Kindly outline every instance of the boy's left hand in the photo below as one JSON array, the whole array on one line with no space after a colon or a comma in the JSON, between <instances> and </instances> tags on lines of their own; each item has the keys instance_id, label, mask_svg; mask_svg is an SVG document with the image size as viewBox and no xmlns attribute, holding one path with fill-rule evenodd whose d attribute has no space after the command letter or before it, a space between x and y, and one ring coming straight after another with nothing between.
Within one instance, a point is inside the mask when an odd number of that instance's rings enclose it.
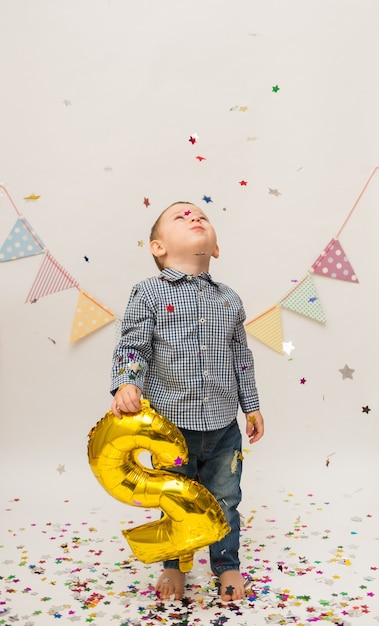
<instances>
[{"instance_id":1,"label":"boy's left hand","mask_svg":"<svg viewBox=\"0 0 379 626\"><path fill-rule=\"evenodd\" d=\"M246 414L246 433L249 438L249 443L251 444L256 442L260 440L264 433L264 421L260 411L254 411Z\"/></svg>"}]
</instances>

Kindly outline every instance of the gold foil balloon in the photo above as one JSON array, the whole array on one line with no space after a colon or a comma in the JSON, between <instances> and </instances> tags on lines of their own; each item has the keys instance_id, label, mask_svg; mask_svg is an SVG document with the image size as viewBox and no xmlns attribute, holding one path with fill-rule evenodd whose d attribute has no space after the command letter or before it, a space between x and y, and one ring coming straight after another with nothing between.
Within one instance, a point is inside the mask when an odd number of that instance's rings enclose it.
<instances>
[{"instance_id":1,"label":"gold foil balloon","mask_svg":"<svg viewBox=\"0 0 379 626\"><path fill-rule=\"evenodd\" d=\"M150 407L148 400L142 400L140 412L124 414L121 419L108 412L89 433L88 454L91 469L100 483L109 494L120 501L133 506L162 509L163 515L160 519L122 532L135 556L145 564L163 560L179 559L180 571L187 572L192 568L194 552L223 538L230 530L222 510L213 495L201 484L180 474L161 469L178 466L188 462L188 452L185 439L177 427ZM140 453L146 450L150 452L154 469L143 466L139 460Z\"/></svg>"}]
</instances>

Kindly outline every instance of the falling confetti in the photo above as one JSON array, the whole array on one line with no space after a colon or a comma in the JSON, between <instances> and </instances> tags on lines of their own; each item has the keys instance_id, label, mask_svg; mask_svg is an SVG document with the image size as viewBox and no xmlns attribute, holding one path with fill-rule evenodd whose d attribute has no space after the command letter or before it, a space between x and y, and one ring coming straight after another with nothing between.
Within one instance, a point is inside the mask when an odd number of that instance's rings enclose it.
<instances>
[{"instance_id":1,"label":"falling confetti","mask_svg":"<svg viewBox=\"0 0 379 626\"><path fill-rule=\"evenodd\" d=\"M143 203L147 209L148 206L150 206L150 203L149 198L145 197L144 198Z\"/></svg>"},{"instance_id":2,"label":"falling confetti","mask_svg":"<svg viewBox=\"0 0 379 626\"><path fill-rule=\"evenodd\" d=\"M355 370L350 368L349 367L346 363L344 367L344 368L337 370L342 374L342 378L343 380L349 378L349 379L353 379L353 374Z\"/></svg>"},{"instance_id":3,"label":"falling confetti","mask_svg":"<svg viewBox=\"0 0 379 626\"><path fill-rule=\"evenodd\" d=\"M238 182L240 183L239 184L242 186L247 186L248 183L246 182L248 181L242 180Z\"/></svg>"},{"instance_id":4,"label":"falling confetti","mask_svg":"<svg viewBox=\"0 0 379 626\"><path fill-rule=\"evenodd\" d=\"M280 193L282 192L277 191L279 190L275 188L269 188L269 192L268 190L269 195L273 195L277 197L283 194Z\"/></svg>"},{"instance_id":5,"label":"falling confetti","mask_svg":"<svg viewBox=\"0 0 379 626\"><path fill-rule=\"evenodd\" d=\"M24 200L30 201L34 201L38 200L41 196L39 195L31 194L28 196L24 197Z\"/></svg>"},{"instance_id":6,"label":"falling confetti","mask_svg":"<svg viewBox=\"0 0 379 626\"><path fill-rule=\"evenodd\" d=\"M208 203L213 202L210 196L208 196L204 195L202 199L204 201L208 204Z\"/></svg>"},{"instance_id":7,"label":"falling confetti","mask_svg":"<svg viewBox=\"0 0 379 626\"><path fill-rule=\"evenodd\" d=\"M192 133L194 134L191 134L189 138L189 142L194 145L197 141L199 138L197 134L196 133Z\"/></svg>"},{"instance_id":8,"label":"falling confetti","mask_svg":"<svg viewBox=\"0 0 379 626\"><path fill-rule=\"evenodd\" d=\"M293 345L292 341L288 341L290 342L282 342L283 350L288 356L292 353L291 352L296 348Z\"/></svg>"},{"instance_id":9,"label":"falling confetti","mask_svg":"<svg viewBox=\"0 0 379 626\"><path fill-rule=\"evenodd\" d=\"M276 85L272 87L272 92L277 93L280 89L281 88L277 85Z\"/></svg>"},{"instance_id":10,"label":"falling confetti","mask_svg":"<svg viewBox=\"0 0 379 626\"><path fill-rule=\"evenodd\" d=\"M366 407L362 407L362 412L366 413L367 414L372 410L368 407L370 406L364 406Z\"/></svg>"}]
</instances>

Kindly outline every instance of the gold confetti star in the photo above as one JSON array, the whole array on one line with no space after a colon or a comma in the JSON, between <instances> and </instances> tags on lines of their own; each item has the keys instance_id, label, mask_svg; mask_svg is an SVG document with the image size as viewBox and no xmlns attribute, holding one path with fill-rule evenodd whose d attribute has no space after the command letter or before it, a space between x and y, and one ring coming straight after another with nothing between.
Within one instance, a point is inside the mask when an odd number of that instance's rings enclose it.
<instances>
[{"instance_id":1,"label":"gold confetti star","mask_svg":"<svg viewBox=\"0 0 379 626\"><path fill-rule=\"evenodd\" d=\"M138 243L138 247L142 247L144 246L144 242L143 240L139 240Z\"/></svg>"}]
</instances>

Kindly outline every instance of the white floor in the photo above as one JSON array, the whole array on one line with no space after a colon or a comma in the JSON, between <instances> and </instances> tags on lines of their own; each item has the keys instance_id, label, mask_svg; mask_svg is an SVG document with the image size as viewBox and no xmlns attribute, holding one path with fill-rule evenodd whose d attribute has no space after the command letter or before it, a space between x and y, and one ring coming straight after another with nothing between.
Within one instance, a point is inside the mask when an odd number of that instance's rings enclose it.
<instances>
[{"instance_id":1,"label":"white floor","mask_svg":"<svg viewBox=\"0 0 379 626\"><path fill-rule=\"evenodd\" d=\"M159 626L163 624L179 626L212 625L263 626L267 624L295 624L304 626L314 622L326 622L346 626L368 626L379 622L379 597L378 574L379 562L378 497L372 495L372 476L362 476L361 486L354 485L351 491L338 488L332 458L329 466L321 469L320 491L314 489L315 480L299 469L298 476L286 486L287 476L276 469L272 481L255 479L253 474L244 477L244 499L242 505L241 562L247 585L246 599L238 603L221 604L208 566L207 551L196 552L193 571L188 575L185 601L160 603L154 595L154 585L160 570L160 564L146 565L136 560L121 532L125 528L145 523L156 513L120 504L103 490L91 474L70 471L70 466L58 465L39 491L33 473L21 479L11 468L2 474L0 557L0 625L45 626L59 620L61 624L90 623L94 626ZM325 476L330 470L330 484ZM291 492L291 484L298 486Z\"/></svg>"}]
</instances>

